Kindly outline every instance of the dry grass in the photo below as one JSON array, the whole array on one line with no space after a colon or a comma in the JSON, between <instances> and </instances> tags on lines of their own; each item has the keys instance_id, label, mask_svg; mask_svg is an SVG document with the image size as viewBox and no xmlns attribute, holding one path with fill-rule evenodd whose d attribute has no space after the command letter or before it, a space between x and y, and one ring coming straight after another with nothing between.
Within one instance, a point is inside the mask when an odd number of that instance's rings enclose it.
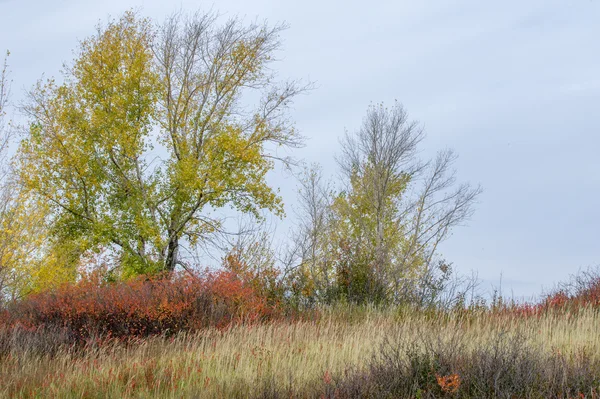
<instances>
[{"instance_id":1,"label":"dry grass","mask_svg":"<svg viewBox=\"0 0 600 399\"><path fill-rule=\"evenodd\" d=\"M119 345L90 348L84 353L61 349L53 356L44 356L17 345L0 356L0 397L109 397L113 398L156 397L172 398L255 397L282 396L319 397L330 380L339 381L348 370L365 370L387 340L420 348L435 339L449 346L459 337L461 352L489 347L500 334L509 340L518 338L548 354L559 353L572 356L584 352L597 361L600 357L600 316L594 311L582 311L576 317L568 314L526 318L494 315L489 313L454 315L411 314L399 316L391 312L367 310L360 312L334 311L313 322L283 322L251 326L237 326L225 331L214 329L192 334L181 334L172 338L149 338L127 346Z\"/></svg>"}]
</instances>

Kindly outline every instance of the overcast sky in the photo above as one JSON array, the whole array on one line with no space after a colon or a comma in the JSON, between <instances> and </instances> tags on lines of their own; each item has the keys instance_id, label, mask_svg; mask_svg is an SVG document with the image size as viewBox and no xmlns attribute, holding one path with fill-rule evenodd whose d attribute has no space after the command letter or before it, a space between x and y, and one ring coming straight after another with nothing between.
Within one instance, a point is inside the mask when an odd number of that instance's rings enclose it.
<instances>
[{"instance_id":1,"label":"overcast sky","mask_svg":"<svg viewBox=\"0 0 600 399\"><path fill-rule=\"evenodd\" d=\"M57 1L0 0L0 50L10 49L14 99L18 103L24 88L29 88L40 76L58 76L63 62L71 60L78 41L93 33L96 22L137 7L143 14L160 21L175 10L214 10L228 16L288 23L290 27L283 35L281 61L274 65L282 78L302 78L316 82L317 89L297 100L292 115L300 132L308 138L306 147L296 152L297 156L323 165L326 175L336 175L334 156L343 131L357 129L369 103L401 101L413 119L420 121L428 134L421 153L425 157L449 146L461 155L457 164L460 180L481 184L485 191L468 226L457 229L441 250L460 272L476 270L484 281L484 288L502 281L503 292L519 296L536 294L580 269L600 263L600 155L600 0L406 1L287 1L245 0L216 2L147 0ZM295 182L280 175L271 180L280 187L289 211L294 203Z\"/></svg>"}]
</instances>

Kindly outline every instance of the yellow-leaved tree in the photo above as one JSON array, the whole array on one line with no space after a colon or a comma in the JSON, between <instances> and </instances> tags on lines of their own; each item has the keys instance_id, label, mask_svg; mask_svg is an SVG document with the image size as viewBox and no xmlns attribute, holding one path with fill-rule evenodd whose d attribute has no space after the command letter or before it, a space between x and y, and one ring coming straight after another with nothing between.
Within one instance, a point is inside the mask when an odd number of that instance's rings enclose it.
<instances>
[{"instance_id":1,"label":"yellow-leaved tree","mask_svg":"<svg viewBox=\"0 0 600 399\"><path fill-rule=\"evenodd\" d=\"M38 202L23 189L11 163L10 151L15 135L15 128L6 120L10 94L10 83L7 59L8 53L0 72L0 304L5 300L16 300L31 292L56 286L73 278L73 269L60 267L48 256L51 243L49 239L47 227L48 207L42 202Z\"/></svg>"},{"instance_id":2,"label":"yellow-leaved tree","mask_svg":"<svg viewBox=\"0 0 600 399\"><path fill-rule=\"evenodd\" d=\"M229 205L242 212L259 216L262 209L281 215L283 211L281 199L265 180L267 172L273 168L275 160L290 161L277 155L277 147L297 147L302 141L287 117L287 108L292 98L305 89L294 82L277 83L268 67L274 53L279 47L279 35L283 26L247 25L236 19L220 24L213 14L174 15L158 26L130 11L98 29L97 34L83 41L61 85L52 80L38 83L30 93L26 111L30 119L30 129L19 150L20 176L26 188L49 207L49 222L54 254L61 254L67 262L77 263L86 254L107 251L115 257L125 275L172 270L183 261L179 251L183 242L193 248L222 227L209 211ZM260 98L254 106L246 105L251 98Z\"/></svg>"}]
</instances>

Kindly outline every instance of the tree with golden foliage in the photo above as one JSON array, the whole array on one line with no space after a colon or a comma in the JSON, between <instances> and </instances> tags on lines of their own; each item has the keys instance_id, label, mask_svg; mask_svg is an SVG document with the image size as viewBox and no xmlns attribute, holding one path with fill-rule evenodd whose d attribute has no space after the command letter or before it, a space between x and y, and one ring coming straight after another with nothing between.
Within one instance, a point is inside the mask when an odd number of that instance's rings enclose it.
<instances>
[{"instance_id":1,"label":"tree with golden foliage","mask_svg":"<svg viewBox=\"0 0 600 399\"><path fill-rule=\"evenodd\" d=\"M297 147L303 141L287 118L287 109L292 98L305 89L294 82L278 83L268 68L274 52L280 48L279 35L283 26L247 25L235 19L220 25L213 14L175 15L159 26L131 12L98 28L97 34L81 42L74 64L65 72L64 83L59 84L52 80L38 83L30 93L26 111L30 118L29 133L20 146L20 176L27 189L49 205L52 237L66 249L75 262L87 253L111 251L125 275L172 270L184 263L180 253L183 242L192 248L223 227L210 211L229 205L239 211L260 217L261 209L283 214L281 199L264 179L277 159L287 163L289 159L278 156L278 147ZM254 108L243 106L257 92L261 97Z\"/></svg>"},{"instance_id":2,"label":"tree with golden foliage","mask_svg":"<svg viewBox=\"0 0 600 399\"><path fill-rule=\"evenodd\" d=\"M23 190L17 175L12 167L9 149L13 143L15 128L6 120L10 94L10 85L7 54L0 75L0 301L18 299L31 292L55 286L73 278L72 270L63 267L57 268L52 257L46 257L49 244L46 220L48 209L43 203L38 203Z\"/></svg>"}]
</instances>

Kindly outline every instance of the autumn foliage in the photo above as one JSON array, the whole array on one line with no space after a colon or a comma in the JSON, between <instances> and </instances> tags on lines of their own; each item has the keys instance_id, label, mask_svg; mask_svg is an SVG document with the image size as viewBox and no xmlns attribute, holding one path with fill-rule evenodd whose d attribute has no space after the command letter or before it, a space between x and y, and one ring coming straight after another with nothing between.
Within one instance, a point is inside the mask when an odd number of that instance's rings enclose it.
<instances>
[{"instance_id":1,"label":"autumn foliage","mask_svg":"<svg viewBox=\"0 0 600 399\"><path fill-rule=\"evenodd\" d=\"M600 309L600 270L599 268L582 271L575 275L573 275L569 281L562 283L552 291L544 296L540 301L533 303L505 303L500 300L500 303L492 306L495 311L511 315L526 316L540 316L548 312L557 313L568 313L575 314L586 309Z\"/></svg>"},{"instance_id":2,"label":"autumn foliage","mask_svg":"<svg viewBox=\"0 0 600 399\"><path fill-rule=\"evenodd\" d=\"M444 393L449 393L453 393L452 394L457 392L460 386L460 376L457 374L453 374L445 376L436 375L436 379L438 384Z\"/></svg>"},{"instance_id":3,"label":"autumn foliage","mask_svg":"<svg viewBox=\"0 0 600 399\"><path fill-rule=\"evenodd\" d=\"M212 326L223 328L235 323L249 323L264 320L274 316L279 311L274 305L268 304L264 297L257 294L255 289L236 274L228 271L221 271L198 274L180 274L172 276L141 277L118 283L102 282L98 274L91 275L74 284L63 285L60 289L36 294L11 306L0 315L0 323L10 327L18 325L22 328L35 329L42 327L64 328L77 340L100 336L118 338L144 337L156 334L170 334Z\"/></svg>"}]
</instances>

